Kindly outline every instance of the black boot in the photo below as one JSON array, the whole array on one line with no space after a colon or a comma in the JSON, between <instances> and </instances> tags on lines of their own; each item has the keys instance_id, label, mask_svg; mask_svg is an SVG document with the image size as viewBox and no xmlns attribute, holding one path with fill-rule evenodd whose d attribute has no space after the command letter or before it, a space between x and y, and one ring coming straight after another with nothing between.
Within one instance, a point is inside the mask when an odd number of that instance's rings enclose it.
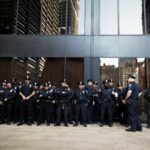
<instances>
[{"instance_id":1,"label":"black boot","mask_svg":"<svg viewBox=\"0 0 150 150\"><path fill-rule=\"evenodd\" d=\"M136 132L136 130L131 128L127 129L124 131L131 132Z\"/></svg>"},{"instance_id":2,"label":"black boot","mask_svg":"<svg viewBox=\"0 0 150 150\"><path fill-rule=\"evenodd\" d=\"M23 125L23 122L19 122L18 121L17 126L19 126Z\"/></svg>"},{"instance_id":3,"label":"black boot","mask_svg":"<svg viewBox=\"0 0 150 150\"><path fill-rule=\"evenodd\" d=\"M76 123L72 125L75 127L78 126L78 123Z\"/></svg>"},{"instance_id":4,"label":"black boot","mask_svg":"<svg viewBox=\"0 0 150 150\"><path fill-rule=\"evenodd\" d=\"M87 127L87 124L84 124L84 127Z\"/></svg>"}]
</instances>

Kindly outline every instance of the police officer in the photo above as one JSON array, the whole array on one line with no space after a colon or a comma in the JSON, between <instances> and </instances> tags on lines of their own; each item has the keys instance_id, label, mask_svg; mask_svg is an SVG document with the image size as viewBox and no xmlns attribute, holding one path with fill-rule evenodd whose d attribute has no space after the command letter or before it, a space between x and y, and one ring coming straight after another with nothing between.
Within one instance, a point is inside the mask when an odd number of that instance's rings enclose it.
<instances>
[{"instance_id":1,"label":"police officer","mask_svg":"<svg viewBox=\"0 0 150 150\"><path fill-rule=\"evenodd\" d=\"M2 120L3 112L3 96L4 90L6 87L6 83L4 87L4 83L3 81L2 86L0 86L0 124L3 124L3 118Z\"/></svg>"},{"instance_id":2,"label":"police officer","mask_svg":"<svg viewBox=\"0 0 150 150\"><path fill-rule=\"evenodd\" d=\"M131 132L142 131L141 120L140 122L139 111L140 106L139 93L139 86L135 81L136 77L133 75L129 75L128 80L128 89L125 99L122 101L125 105L127 102L128 106L128 113L131 127L127 129L126 130L126 131Z\"/></svg>"},{"instance_id":3,"label":"police officer","mask_svg":"<svg viewBox=\"0 0 150 150\"><path fill-rule=\"evenodd\" d=\"M47 126L50 126L51 108L51 105L53 101L53 95L54 91L53 90L49 85L50 84L46 83L45 82L43 90L40 90L39 96L40 100L40 108L39 117L37 125L39 126L43 121L44 123L46 119Z\"/></svg>"},{"instance_id":4,"label":"police officer","mask_svg":"<svg viewBox=\"0 0 150 150\"><path fill-rule=\"evenodd\" d=\"M78 88L75 92L75 104L76 102L75 111L75 122L74 126L78 126L79 118L81 112L82 119L82 122L85 128L86 127L87 127L86 117L86 113L87 105L89 99L88 92L85 88L84 84L81 80L78 85Z\"/></svg>"},{"instance_id":5,"label":"police officer","mask_svg":"<svg viewBox=\"0 0 150 150\"><path fill-rule=\"evenodd\" d=\"M55 126L60 126L61 122L61 120L62 116L61 118L62 112L64 116L64 124L67 128L68 126L68 108L69 100L68 98L70 94L70 92L68 88L67 86L66 88L66 83L63 79L63 81L61 81L61 86L57 91L57 118Z\"/></svg>"},{"instance_id":6,"label":"police officer","mask_svg":"<svg viewBox=\"0 0 150 150\"><path fill-rule=\"evenodd\" d=\"M93 116L94 103L93 96L93 81L94 80L90 79L88 80L87 81L87 86L86 84L85 88L88 92L89 97L89 101L87 107L87 122L88 124L92 124L93 122L92 118Z\"/></svg>"},{"instance_id":7,"label":"police officer","mask_svg":"<svg viewBox=\"0 0 150 150\"><path fill-rule=\"evenodd\" d=\"M17 79L15 78L13 78L11 79L12 83L13 89L15 93L15 96L12 101L12 113L13 117L12 120L13 118L13 123L17 123L19 119L19 113L20 109L19 111L20 102L19 89L19 87L17 81Z\"/></svg>"},{"instance_id":8,"label":"police officer","mask_svg":"<svg viewBox=\"0 0 150 150\"><path fill-rule=\"evenodd\" d=\"M56 104L57 100L57 92L59 88L57 87L58 85L58 83L54 81L50 84L52 84L52 87L54 91L53 100L53 104L50 105L52 105L51 114L51 122L54 123L56 122L57 114L56 116L57 108L57 102Z\"/></svg>"},{"instance_id":9,"label":"police officer","mask_svg":"<svg viewBox=\"0 0 150 150\"><path fill-rule=\"evenodd\" d=\"M118 94L115 87L114 86L114 80L113 79L109 79L108 82L109 82L109 86L112 91L112 105L113 119L115 120L117 116L117 104Z\"/></svg>"},{"instance_id":10,"label":"police officer","mask_svg":"<svg viewBox=\"0 0 150 150\"><path fill-rule=\"evenodd\" d=\"M69 84L66 80L66 87L67 87L69 92L68 99L69 100L68 107L68 121L71 125L73 122L73 106L74 100L73 102L74 92L70 87Z\"/></svg>"},{"instance_id":11,"label":"police officer","mask_svg":"<svg viewBox=\"0 0 150 150\"><path fill-rule=\"evenodd\" d=\"M108 80L104 80L106 81L103 81L103 87L102 87L100 95L101 95L100 98L100 104L101 102L100 109L100 127L103 127L106 121L105 120L105 116L106 114L108 119L108 123L109 127L112 127L113 126L112 113L112 98L113 92L109 85L109 84Z\"/></svg>"},{"instance_id":12,"label":"police officer","mask_svg":"<svg viewBox=\"0 0 150 150\"><path fill-rule=\"evenodd\" d=\"M144 93L144 98L146 99L147 103L147 128L150 129L150 87L146 89Z\"/></svg>"},{"instance_id":13,"label":"police officer","mask_svg":"<svg viewBox=\"0 0 150 150\"><path fill-rule=\"evenodd\" d=\"M32 114L33 116L33 106L32 97L34 96L35 92L31 83L31 78L28 76L25 77L25 82L21 89L20 88L20 92L19 93L22 98L22 100L20 110L20 118L18 123L17 126L23 125L23 121L25 121L25 110L27 110L27 123L30 127L32 124L33 118Z\"/></svg>"},{"instance_id":14,"label":"police officer","mask_svg":"<svg viewBox=\"0 0 150 150\"><path fill-rule=\"evenodd\" d=\"M124 105L122 104L123 96L123 87L121 83L118 83L117 85L117 89L118 97L116 105L117 109L117 111L116 109L117 113L120 124L123 124L123 117L124 113L123 115L123 109Z\"/></svg>"},{"instance_id":15,"label":"police officer","mask_svg":"<svg viewBox=\"0 0 150 150\"><path fill-rule=\"evenodd\" d=\"M94 102L93 100L94 104L93 118L93 120L96 124L99 120L99 107L100 109L99 101L101 89L98 87L98 82L93 82L93 98Z\"/></svg>"},{"instance_id":16,"label":"police officer","mask_svg":"<svg viewBox=\"0 0 150 150\"><path fill-rule=\"evenodd\" d=\"M34 91L35 91L35 95L33 97L33 120L37 122L37 121L39 114L39 100L40 102L39 97L39 85L36 81L33 85Z\"/></svg>"},{"instance_id":17,"label":"police officer","mask_svg":"<svg viewBox=\"0 0 150 150\"><path fill-rule=\"evenodd\" d=\"M11 123L12 115L11 110L12 112L12 101L15 96L16 92L15 94L14 90L12 86L12 83L8 81L7 86L4 91L3 96L3 115L2 119L4 122L6 118L7 122L7 125L10 125Z\"/></svg>"}]
</instances>

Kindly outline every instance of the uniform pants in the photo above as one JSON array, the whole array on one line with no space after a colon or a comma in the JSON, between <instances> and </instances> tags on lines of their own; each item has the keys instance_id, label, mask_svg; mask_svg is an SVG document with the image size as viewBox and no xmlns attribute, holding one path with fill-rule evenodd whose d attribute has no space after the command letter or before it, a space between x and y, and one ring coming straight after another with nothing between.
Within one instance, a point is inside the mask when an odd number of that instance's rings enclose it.
<instances>
[{"instance_id":1,"label":"uniform pants","mask_svg":"<svg viewBox=\"0 0 150 150\"><path fill-rule=\"evenodd\" d=\"M32 122L32 120L33 116L32 118L33 112L33 105L31 100L27 100L29 101L22 101L20 107L20 122L21 122L25 121L25 117L27 114L27 122Z\"/></svg>"},{"instance_id":2,"label":"uniform pants","mask_svg":"<svg viewBox=\"0 0 150 150\"><path fill-rule=\"evenodd\" d=\"M68 104L58 104L56 114L57 112L57 117L56 124L60 125L59 124L61 123L62 114L63 112L64 119L64 123L67 124L68 124Z\"/></svg>"},{"instance_id":3,"label":"uniform pants","mask_svg":"<svg viewBox=\"0 0 150 150\"><path fill-rule=\"evenodd\" d=\"M150 101L148 101L147 106L147 120L148 118L147 123L149 127L150 125Z\"/></svg>"},{"instance_id":4,"label":"uniform pants","mask_svg":"<svg viewBox=\"0 0 150 150\"><path fill-rule=\"evenodd\" d=\"M139 115L140 103L139 101L132 101L128 106L128 110L129 120L131 125L131 129L136 130L141 129L141 123Z\"/></svg>"},{"instance_id":5,"label":"uniform pants","mask_svg":"<svg viewBox=\"0 0 150 150\"><path fill-rule=\"evenodd\" d=\"M93 111L94 107L92 103L90 102L87 106L87 123L92 123L93 121L93 117L92 119L93 115Z\"/></svg>"},{"instance_id":6,"label":"uniform pants","mask_svg":"<svg viewBox=\"0 0 150 150\"><path fill-rule=\"evenodd\" d=\"M103 124L105 123L105 115L107 115L108 120L108 124L111 125L113 123L112 118L112 103L110 102L102 102L100 108L100 123Z\"/></svg>"},{"instance_id":7,"label":"uniform pants","mask_svg":"<svg viewBox=\"0 0 150 150\"><path fill-rule=\"evenodd\" d=\"M86 124L86 113L87 107L85 103L79 103L81 104L76 104L75 111L75 121L77 125L79 121L79 118L81 112L82 122L84 124Z\"/></svg>"},{"instance_id":8,"label":"uniform pants","mask_svg":"<svg viewBox=\"0 0 150 150\"><path fill-rule=\"evenodd\" d=\"M9 101L5 102L4 101L2 108L2 122L5 121L6 118L7 122L11 122L12 115L11 110L12 112L12 106L11 102L7 102Z\"/></svg>"},{"instance_id":9,"label":"uniform pants","mask_svg":"<svg viewBox=\"0 0 150 150\"><path fill-rule=\"evenodd\" d=\"M40 102L39 109L39 115L38 122L42 123L43 122L46 120L47 123L50 123L51 121L51 111L52 107L51 109L52 105L50 102Z\"/></svg>"}]
</instances>

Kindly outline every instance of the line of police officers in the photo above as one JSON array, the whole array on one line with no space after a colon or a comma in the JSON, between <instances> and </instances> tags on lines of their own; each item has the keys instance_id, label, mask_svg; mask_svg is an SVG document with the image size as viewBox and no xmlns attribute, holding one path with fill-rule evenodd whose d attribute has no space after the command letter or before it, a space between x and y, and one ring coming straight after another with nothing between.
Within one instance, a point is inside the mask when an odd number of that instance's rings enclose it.
<instances>
[{"instance_id":1,"label":"line of police officers","mask_svg":"<svg viewBox=\"0 0 150 150\"><path fill-rule=\"evenodd\" d=\"M126 129L126 131L142 131L142 128L139 116L139 107L140 103L139 96L139 92L140 90L138 85L135 81L135 77L131 74L128 78L128 84L126 88L123 88L121 84L117 84L117 88L114 87L112 79L103 81L102 89L98 87L98 83L88 79L86 86L81 80L78 84L78 88L76 90L72 90L66 80L61 81L59 86L54 81L53 83L49 82L44 84L36 84L38 83L31 84L31 79L28 75L25 78L24 84L18 83L14 78L11 82L9 81L4 81L0 89L0 123L6 123L10 126L11 122L17 123L17 126L24 125L22 124L27 123L30 127L35 121L38 126L46 122L47 126L50 126L51 122L55 124L55 126L60 126L63 120L65 126L68 127L68 123L73 123L73 126L78 126L79 123L85 127L89 124L99 122L99 126L102 127L106 124L111 127L113 126L113 121L116 115L117 115L121 124L127 127L130 125L130 128Z\"/></svg>"}]
</instances>

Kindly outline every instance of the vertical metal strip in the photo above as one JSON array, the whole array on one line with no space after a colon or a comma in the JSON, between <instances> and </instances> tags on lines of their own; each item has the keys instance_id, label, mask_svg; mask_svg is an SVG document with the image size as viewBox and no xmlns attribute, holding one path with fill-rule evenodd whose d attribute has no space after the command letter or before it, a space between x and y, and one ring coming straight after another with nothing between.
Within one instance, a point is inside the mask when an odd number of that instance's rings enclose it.
<instances>
[{"instance_id":1,"label":"vertical metal strip","mask_svg":"<svg viewBox=\"0 0 150 150\"><path fill-rule=\"evenodd\" d=\"M70 0L66 0L66 18L65 23L66 21L66 26L65 35L69 34L68 31L68 1ZM67 62L66 53L65 51L64 64L64 79L68 78L67 77Z\"/></svg>"},{"instance_id":2,"label":"vertical metal strip","mask_svg":"<svg viewBox=\"0 0 150 150\"><path fill-rule=\"evenodd\" d=\"M143 13L144 17L143 15L144 19L144 34L147 34L147 20L146 7L146 2L147 1L143 0Z\"/></svg>"},{"instance_id":3,"label":"vertical metal strip","mask_svg":"<svg viewBox=\"0 0 150 150\"><path fill-rule=\"evenodd\" d=\"M117 22L118 20L117 25L117 32L118 30L117 34L119 37L120 33L120 0L117 0ZM121 65L120 67L120 58L118 58L118 72L119 80L119 84L121 81L121 77L120 79L121 74L120 69Z\"/></svg>"},{"instance_id":4,"label":"vertical metal strip","mask_svg":"<svg viewBox=\"0 0 150 150\"><path fill-rule=\"evenodd\" d=\"M146 0L143 0L143 11L144 25L144 34L147 34L147 19L146 6ZM149 87L149 59L147 58L145 58L145 75L146 83L146 87Z\"/></svg>"},{"instance_id":5,"label":"vertical metal strip","mask_svg":"<svg viewBox=\"0 0 150 150\"><path fill-rule=\"evenodd\" d=\"M86 35L86 0L84 0L84 35Z\"/></svg>"},{"instance_id":6,"label":"vertical metal strip","mask_svg":"<svg viewBox=\"0 0 150 150\"><path fill-rule=\"evenodd\" d=\"M16 12L16 16L15 29L14 34L17 34L17 30L18 22L18 17L19 5L20 0L17 0L17 7Z\"/></svg>"}]
</instances>

